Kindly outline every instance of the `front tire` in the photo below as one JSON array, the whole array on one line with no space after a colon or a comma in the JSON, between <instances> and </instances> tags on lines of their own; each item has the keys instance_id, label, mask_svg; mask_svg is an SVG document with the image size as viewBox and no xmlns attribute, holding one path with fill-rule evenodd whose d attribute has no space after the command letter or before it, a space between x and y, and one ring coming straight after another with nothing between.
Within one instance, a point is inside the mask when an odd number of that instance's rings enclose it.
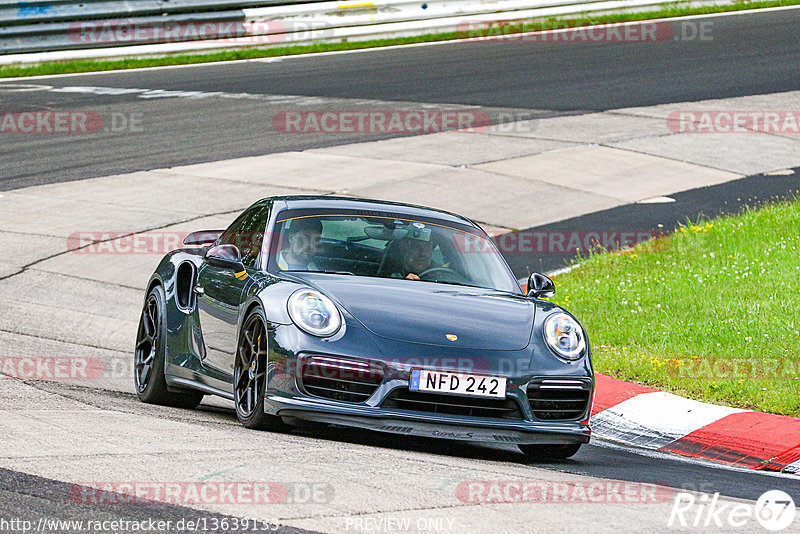
<instances>
[{"instance_id":1,"label":"front tire","mask_svg":"<svg viewBox=\"0 0 800 534\"><path fill-rule=\"evenodd\" d=\"M539 445L535 444L529 445L521 445L517 445L529 460L560 460L567 459L573 456L579 451L581 444L555 445L550 444L544 445Z\"/></svg>"},{"instance_id":2,"label":"front tire","mask_svg":"<svg viewBox=\"0 0 800 534\"><path fill-rule=\"evenodd\" d=\"M279 417L264 413L264 407L268 370L268 337L265 318L262 309L257 307L250 312L244 322L238 344L234 368L234 379L233 386L237 417L243 426L250 429L278 431L285 431L288 427Z\"/></svg>"},{"instance_id":3,"label":"front tire","mask_svg":"<svg viewBox=\"0 0 800 534\"><path fill-rule=\"evenodd\" d=\"M134 355L134 383L137 396L142 402L167 406L193 409L202 401L204 394L193 391L174 393L169 391L164 375L167 331L166 326L166 300L163 288L159 284L148 293L140 318Z\"/></svg>"}]
</instances>

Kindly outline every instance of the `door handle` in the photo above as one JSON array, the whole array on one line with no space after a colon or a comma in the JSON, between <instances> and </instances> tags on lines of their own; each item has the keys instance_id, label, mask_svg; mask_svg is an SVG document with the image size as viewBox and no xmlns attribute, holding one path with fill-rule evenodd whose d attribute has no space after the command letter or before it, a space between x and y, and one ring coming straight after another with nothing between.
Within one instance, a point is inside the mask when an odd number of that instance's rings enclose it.
<instances>
[{"instance_id":1,"label":"door handle","mask_svg":"<svg viewBox=\"0 0 800 534\"><path fill-rule=\"evenodd\" d=\"M199 285L198 285L194 287L194 292L199 295L204 295L204 291L205 292L203 287Z\"/></svg>"}]
</instances>

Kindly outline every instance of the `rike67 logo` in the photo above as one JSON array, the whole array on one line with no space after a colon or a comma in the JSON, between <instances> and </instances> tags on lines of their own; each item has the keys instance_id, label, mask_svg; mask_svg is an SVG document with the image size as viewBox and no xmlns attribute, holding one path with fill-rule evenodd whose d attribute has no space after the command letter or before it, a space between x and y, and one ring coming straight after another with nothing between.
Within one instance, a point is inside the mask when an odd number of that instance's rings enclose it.
<instances>
[{"instance_id":1,"label":"rike67 logo","mask_svg":"<svg viewBox=\"0 0 800 534\"><path fill-rule=\"evenodd\" d=\"M780 490L770 490L761 495L754 505L743 503L732 504L719 502L719 492L712 495L703 494L698 497L691 493L677 492L668 523L668 527L693 527L697 529L713 529L735 527L744 527L751 524L754 519L765 529L777 532L785 529L793 523L796 515L795 503L791 496Z\"/></svg>"}]
</instances>

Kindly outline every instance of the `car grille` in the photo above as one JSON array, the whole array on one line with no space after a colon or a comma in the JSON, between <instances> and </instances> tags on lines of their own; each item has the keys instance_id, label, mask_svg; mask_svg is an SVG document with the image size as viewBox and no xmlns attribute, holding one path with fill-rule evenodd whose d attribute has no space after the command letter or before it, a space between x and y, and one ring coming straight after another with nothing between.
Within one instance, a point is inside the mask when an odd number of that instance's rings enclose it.
<instances>
[{"instance_id":1,"label":"car grille","mask_svg":"<svg viewBox=\"0 0 800 534\"><path fill-rule=\"evenodd\" d=\"M384 376L383 368L378 363L323 356L312 356L302 361L299 375L301 389L310 395L340 401L357 403L366 401L382 383Z\"/></svg>"},{"instance_id":2,"label":"car grille","mask_svg":"<svg viewBox=\"0 0 800 534\"><path fill-rule=\"evenodd\" d=\"M522 420L522 415L518 405L512 398L500 399L495 399L475 397L465 397L412 391L407 388L398 388L391 392L381 405L382 407L419 412L475 417Z\"/></svg>"},{"instance_id":3,"label":"car grille","mask_svg":"<svg viewBox=\"0 0 800 534\"><path fill-rule=\"evenodd\" d=\"M541 379L535 379L528 385L527 392L530 406L534 416L541 420L574 420L583 416L588 411L591 398L591 385L589 381L573 379Z\"/></svg>"}]
</instances>

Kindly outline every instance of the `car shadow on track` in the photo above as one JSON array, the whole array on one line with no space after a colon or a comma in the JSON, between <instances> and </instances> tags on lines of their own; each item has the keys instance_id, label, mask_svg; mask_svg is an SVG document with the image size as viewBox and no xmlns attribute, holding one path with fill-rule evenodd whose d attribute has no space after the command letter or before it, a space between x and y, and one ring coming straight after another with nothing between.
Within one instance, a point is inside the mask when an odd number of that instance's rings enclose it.
<instances>
[{"instance_id":1,"label":"car shadow on track","mask_svg":"<svg viewBox=\"0 0 800 534\"><path fill-rule=\"evenodd\" d=\"M291 428L285 434L316 440L352 444L492 462L501 462L559 467L564 466L578 468L589 460L585 446L574 458L567 460L528 460L515 445L487 443L398 435L347 427L310 423L300 427ZM190 423L209 423L237 427L239 432L260 433L240 427L231 402L216 397L206 397L201 405L193 410L152 405L141 403L134 393L51 382L38 381L28 383L41 390L93 406L101 406L106 409L159 417Z\"/></svg>"},{"instance_id":2,"label":"car shadow on track","mask_svg":"<svg viewBox=\"0 0 800 534\"><path fill-rule=\"evenodd\" d=\"M553 465L568 465L577 466L581 464L582 451L575 456L579 459L559 460L529 460L515 445L499 444L399 435L343 426L309 423L302 426L294 427L285 433L292 435L317 440L331 441L391 449L494 462L504 462L520 464ZM230 417L235 423L236 419L235 412L231 409L215 406L201 405L198 410L221 417ZM255 432L243 428L242 432Z\"/></svg>"}]
</instances>

